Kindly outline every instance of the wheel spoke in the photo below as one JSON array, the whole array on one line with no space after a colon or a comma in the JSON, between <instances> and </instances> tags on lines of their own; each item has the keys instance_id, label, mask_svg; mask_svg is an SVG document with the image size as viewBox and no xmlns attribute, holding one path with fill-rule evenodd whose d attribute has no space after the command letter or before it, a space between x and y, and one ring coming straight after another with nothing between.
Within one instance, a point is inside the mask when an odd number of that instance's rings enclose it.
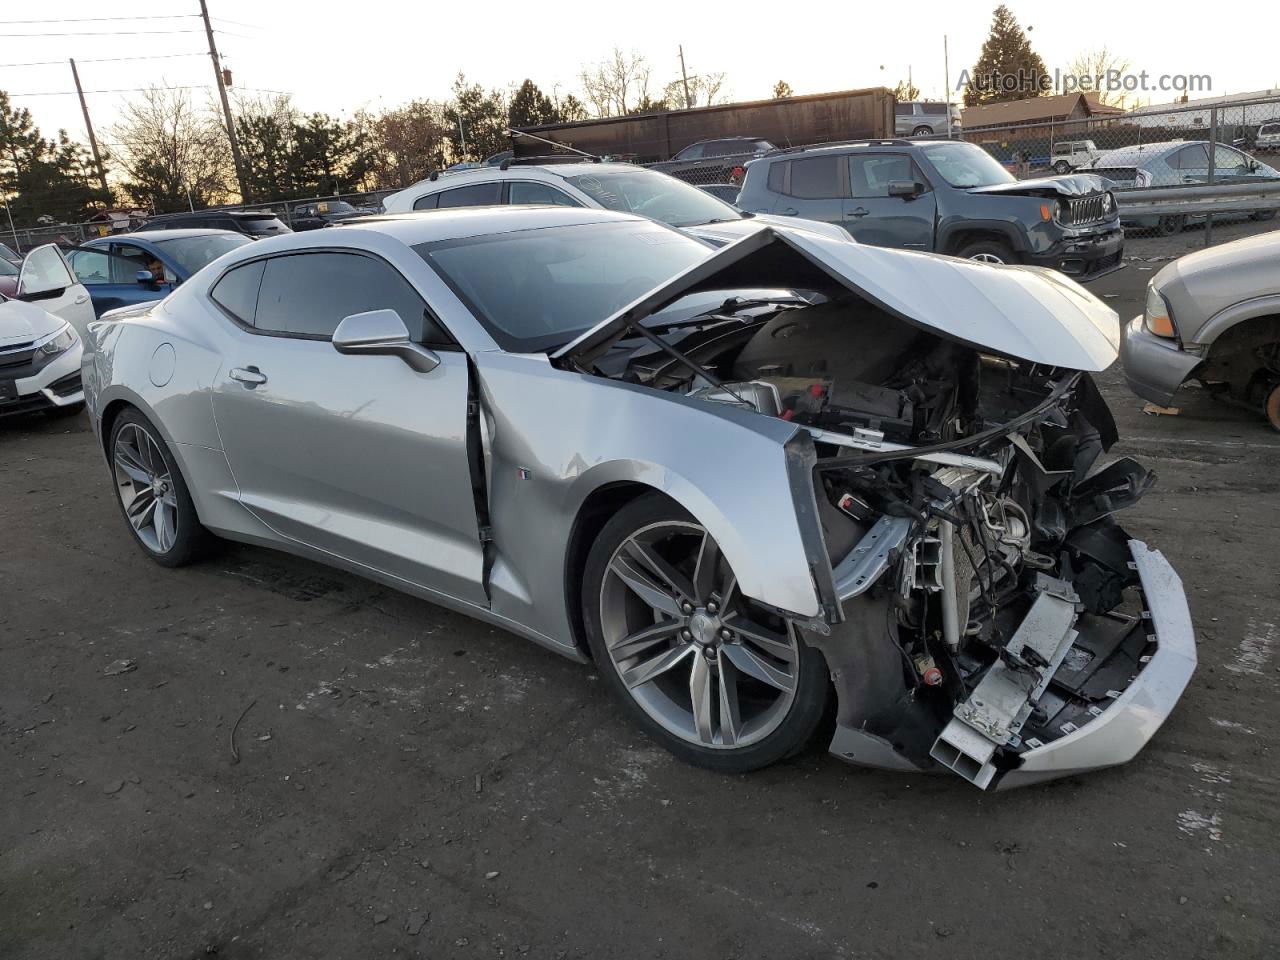
<instances>
[{"instance_id":1,"label":"wheel spoke","mask_svg":"<svg viewBox=\"0 0 1280 960\"><path fill-rule=\"evenodd\" d=\"M139 494L129 505L126 510L128 518L135 530L140 530L153 520L153 515L158 502L149 490Z\"/></svg>"},{"instance_id":2,"label":"wheel spoke","mask_svg":"<svg viewBox=\"0 0 1280 960\"><path fill-rule=\"evenodd\" d=\"M720 559L720 552L716 542L709 532L704 531L696 558L692 587L698 600L703 603L708 602L715 587Z\"/></svg>"},{"instance_id":3,"label":"wheel spoke","mask_svg":"<svg viewBox=\"0 0 1280 960\"><path fill-rule=\"evenodd\" d=\"M719 658L720 728L722 742L726 745L736 744L742 726L737 694L737 681L736 670L728 659L722 656Z\"/></svg>"},{"instance_id":4,"label":"wheel spoke","mask_svg":"<svg viewBox=\"0 0 1280 960\"><path fill-rule=\"evenodd\" d=\"M710 665L705 657L699 654L694 654L690 677L690 693L692 712L696 731L699 738L703 743L710 744L714 742L713 707L716 701L716 680Z\"/></svg>"},{"instance_id":5,"label":"wheel spoke","mask_svg":"<svg viewBox=\"0 0 1280 960\"><path fill-rule=\"evenodd\" d=\"M159 499L153 512L153 526L155 531L158 548L160 552L167 552L171 543L172 532L167 506Z\"/></svg>"},{"instance_id":6,"label":"wheel spoke","mask_svg":"<svg viewBox=\"0 0 1280 960\"><path fill-rule=\"evenodd\" d=\"M630 668L622 673L622 680L630 689L652 680L671 669L695 650L693 645L674 647Z\"/></svg>"},{"instance_id":7,"label":"wheel spoke","mask_svg":"<svg viewBox=\"0 0 1280 960\"><path fill-rule=\"evenodd\" d=\"M629 557L616 555L610 567L611 571L633 592L650 607L661 614L671 618L679 617L681 613L679 601L668 591L660 585L642 569L636 561Z\"/></svg>"},{"instance_id":8,"label":"wheel spoke","mask_svg":"<svg viewBox=\"0 0 1280 960\"><path fill-rule=\"evenodd\" d=\"M633 538L625 542L623 549L633 558L668 585L680 599L692 602L696 599L696 592L688 579L650 547Z\"/></svg>"},{"instance_id":9,"label":"wheel spoke","mask_svg":"<svg viewBox=\"0 0 1280 960\"><path fill-rule=\"evenodd\" d=\"M734 666L742 672L782 691L789 692L794 688L794 678L789 672L770 663L745 645L728 644L721 648L721 656L727 656Z\"/></svg>"},{"instance_id":10,"label":"wheel spoke","mask_svg":"<svg viewBox=\"0 0 1280 960\"><path fill-rule=\"evenodd\" d=\"M725 624L745 641L773 657L791 663L795 658L795 651L787 636L750 620L743 616L739 615L725 619Z\"/></svg>"},{"instance_id":11,"label":"wheel spoke","mask_svg":"<svg viewBox=\"0 0 1280 960\"><path fill-rule=\"evenodd\" d=\"M150 482L150 476L146 469L139 459L135 451L123 443L117 443L114 461L116 466L121 470L134 482L146 484Z\"/></svg>"},{"instance_id":12,"label":"wheel spoke","mask_svg":"<svg viewBox=\"0 0 1280 960\"><path fill-rule=\"evenodd\" d=\"M640 654L645 650L658 643L672 638L680 628L680 623L675 621L664 621L636 631L620 639L610 646L610 652L616 661L620 661Z\"/></svg>"}]
</instances>

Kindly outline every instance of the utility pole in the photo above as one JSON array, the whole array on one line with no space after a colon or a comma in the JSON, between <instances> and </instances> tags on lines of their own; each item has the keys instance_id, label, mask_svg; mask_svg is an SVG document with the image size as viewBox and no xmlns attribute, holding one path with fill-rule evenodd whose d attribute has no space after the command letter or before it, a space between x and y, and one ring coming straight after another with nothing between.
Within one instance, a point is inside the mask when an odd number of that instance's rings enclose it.
<instances>
[{"instance_id":1,"label":"utility pole","mask_svg":"<svg viewBox=\"0 0 1280 960\"><path fill-rule=\"evenodd\" d=\"M214 66L216 83L224 115L237 178L243 202L248 203L251 199L246 188L246 180L243 161L223 78L222 68L207 8L206 0L199 0L203 20L208 40L210 55Z\"/></svg>"},{"instance_id":2,"label":"utility pole","mask_svg":"<svg viewBox=\"0 0 1280 960\"><path fill-rule=\"evenodd\" d=\"M687 110L693 106L691 101L688 78L683 51L682 45L679 45L679 57L681 65L682 80L684 93L685 107Z\"/></svg>"},{"instance_id":3,"label":"utility pole","mask_svg":"<svg viewBox=\"0 0 1280 960\"><path fill-rule=\"evenodd\" d=\"M951 104L951 90L949 80L949 66L948 43L947 35L944 34L944 81L946 101L947 121L947 136L949 140L953 137L952 129Z\"/></svg>"},{"instance_id":4,"label":"utility pole","mask_svg":"<svg viewBox=\"0 0 1280 960\"><path fill-rule=\"evenodd\" d=\"M86 101L80 80L75 60L71 58L70 64L84 120L93 157L105 198L105 202L109 205L111 201L111 194L107 182L105 171L91 121Z\"/></svg>"}]
</instances>

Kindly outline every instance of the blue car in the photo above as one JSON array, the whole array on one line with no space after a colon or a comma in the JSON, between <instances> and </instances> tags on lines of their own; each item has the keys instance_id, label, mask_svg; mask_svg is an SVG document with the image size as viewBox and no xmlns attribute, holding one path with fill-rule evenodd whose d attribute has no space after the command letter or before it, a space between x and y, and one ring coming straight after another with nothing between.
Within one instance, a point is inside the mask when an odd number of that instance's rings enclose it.
<instances>
[{"instance_id":1,"label":"blue car","mask_svg":"<svg viewBox=\"0 0 1280 960\"><path fill-rule=\"evenodd\" d=\"M97 317L111 309L163 298L177 285L223 254L252 241L250 237L232 231L205 229L174 229L115 235L93 239L65 254L79 280L89 292Z\"/></svg>"}]
</instances>

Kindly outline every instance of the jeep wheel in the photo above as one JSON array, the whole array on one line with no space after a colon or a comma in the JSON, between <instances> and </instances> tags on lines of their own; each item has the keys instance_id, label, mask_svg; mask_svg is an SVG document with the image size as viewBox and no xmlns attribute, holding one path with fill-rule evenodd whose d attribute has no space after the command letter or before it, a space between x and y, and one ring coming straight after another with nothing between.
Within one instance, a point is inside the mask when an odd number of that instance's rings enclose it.
<instances>
[{"instance_id":1,"label":"jeep wheel","mask_svg":"<svg viewBox=\"0 0 1280 960\"><path fill-rule=\"evenodd\" d=\"M931 127L924 125L920 125L912 130L911 136L915 137L932 135L933 131Z\"/></svg>"},{"instance_id":2,"label":"jeep wheel","mask_svg":"<svg viewBox=\"0 0 1280 960\"><path fill-rule=\"evenodd\" d=\"M1155 231L1162 236L1169 236L1181 233L1185 226L1186 222L1185 216L1181 215L1169 216L1160 217Z\"/></svg>"},{"instance_id":3,"label":"jeep wheel","mask_svg":"<svg viewBox=\"0 0 1280 960\"><path fill-rule=\"evenodd\" d=\"M1060 175L1064 175L1070 172L1071 168L1069 164L1064 160L1060 160L1055 163L1053 168L1056 173Z\"/></svg>"},{"instance_id":4,"label":"jeep wheel","mask_svg":"<svg viewBox=\"0 0 1280 960\"><path fill-rule=\"evenodd\" d=\"M989 264L1013 264L1017 262L1016 258L1008 245L998 240L986 239L972 242L962 247L956 255L961 258Z\"/></svg>"}]
</instances>

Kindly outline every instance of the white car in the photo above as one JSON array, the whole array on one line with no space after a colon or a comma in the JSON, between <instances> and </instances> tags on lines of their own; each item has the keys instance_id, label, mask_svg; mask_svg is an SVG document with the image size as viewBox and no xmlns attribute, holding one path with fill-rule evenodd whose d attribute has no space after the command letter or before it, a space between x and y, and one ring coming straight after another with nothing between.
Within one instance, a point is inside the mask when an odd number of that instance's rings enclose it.
<instances>
[{"instance_id":1,"label":"white car","mask_svg":"<svg viewBox=\"0 0 1280 960\"><path fill-rule=\"evenodd\" d=\"M669 175L630 164L585 161L525 164L508 160L499 165L449 173L419 182L383 200L383 210L388 213L494 205L551 205L605 209L641 215L684 231L720 247L756 231L762 223L804 229L828 238L849 241L850 235L837 225L798 218L746 213L684 181Z\"/></svg>"},{"instance_id":2,"label":"white car","mask_svg":"<svg viewBox=\"0 0 1280 960\"><path fill-rule=\"evenodd\" d=\"M49 245L32 250L24 260L11 298L0 293L0 416L40 411L72 413L82 409L84 401L81 379L82 339L89 323L95 319L88 292L74 277L58 247Z\"/></svg>"}]
</instances>

